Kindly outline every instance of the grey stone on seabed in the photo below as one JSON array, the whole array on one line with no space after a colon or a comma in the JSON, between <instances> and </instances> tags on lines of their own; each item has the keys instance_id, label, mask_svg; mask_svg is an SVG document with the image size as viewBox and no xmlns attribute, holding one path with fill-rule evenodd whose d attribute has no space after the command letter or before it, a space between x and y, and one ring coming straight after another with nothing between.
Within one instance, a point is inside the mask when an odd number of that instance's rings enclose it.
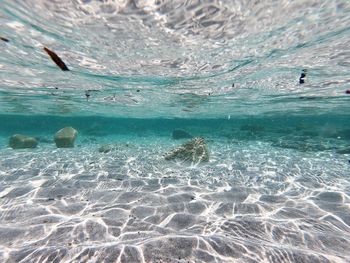
<instances>
[{"instance_id":1,"label":"grey stone on seabed","mask_svg":"<svg viewBox=\"0 0 350 263\"><path fill-rule=\"evenodd\" d=\"M181 129L175 129L172 133L172 138L175 139L181 139L192 138L193 136L186 131Z\"/></svg>"},{"instance_id":2,"label":"grey stone on seabed","mask_svg":"<svg viewBox=\"0 0 350 263\"><path fill-rule=\"evenodd\" d=\"M31 137L19 134L14 134L16 135L11 136L9 140L9 146L14 149L35 148L36 148L38 144L37 140L33 137Z\"/></svg>"},{"instance_id":3,"label":"grey stone on seabed","mask_svg":"<svg viewBox=\"0 0 350 263\"><path fill-rule=\"evenodd\" d=\"M337 153L342 154L350 154L350 145L349 147L338 150Z\"/></svg>"},{"instance_id":4,"label":"grey stone on seabed","mask_svg":"<svg viewBox=\"0 0 350 263\"><path fill-rule=\"evenodd\" d=\"M74 143L78 133L74 128L70 127L66 127L55 133L54 140L58 148L67 148L74 147Z\"/></svg>"},{"instance_id":5,"label":"grey stone on seabed","mask_svg":"<svg viewBox=\"0 0 350 263\"><path fill-rule=\"evenodd\" d=\"M196 137L191 140L174 149L170 152L165 155L165 160L176 160L185 161L197 164L198 163L204 162L208 162L209 160L209 152L206 143L204 139L200 137Z\"/></svg>"},{"instance_id":6,"label":"grey stone on seabed","mask_svg":"<svg viewBox=\"0 0 350 263\"><path fill-rule=\"evenodd\" d=\"M105 145L103 145L99 147L98 151L101 153L107 153L115 149L115 145L107 144Z\"/></svg>"}]
</instances>

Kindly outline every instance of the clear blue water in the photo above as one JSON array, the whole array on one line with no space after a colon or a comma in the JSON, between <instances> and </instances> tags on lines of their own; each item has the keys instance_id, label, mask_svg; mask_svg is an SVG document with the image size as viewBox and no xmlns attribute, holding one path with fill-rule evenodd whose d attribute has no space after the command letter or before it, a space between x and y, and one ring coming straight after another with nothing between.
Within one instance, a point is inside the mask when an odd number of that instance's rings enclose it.
<instances>
[{"instance_id":1,"label":"clear blue water","mask_svg":"<svg viewBox=\"0 0 350 263\"><path fill-rule=\"evenodd\" d=\"M350 89L350 2L345 0L265 1L75 0L0 0L0 183L0 262L315 262L350 262L350 95L345 92ZM197 164L165 160L164 155L189 139L176 140L171 136L175 129L183 129L192 135L204 137L209 150L209 162ZM73 126L79 132L74 148L57 149L53 136L60 128ZM36 149L10 149L9 138L18 133L35 137L39 143ZM42 48L47 47L57 53L71 71L61 71ZM110 145L111 151L105 154L98 150L103 145Z\"/></svg>"}]
</instances>

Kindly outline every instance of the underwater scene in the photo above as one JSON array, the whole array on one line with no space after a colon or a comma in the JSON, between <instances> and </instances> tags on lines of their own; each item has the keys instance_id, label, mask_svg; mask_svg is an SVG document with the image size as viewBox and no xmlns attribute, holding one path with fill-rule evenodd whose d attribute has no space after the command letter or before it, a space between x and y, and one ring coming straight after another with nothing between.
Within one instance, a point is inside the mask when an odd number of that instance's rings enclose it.
<instances>
[{"instance_id":1,"label":"underwater scene","mask_svg":"<svg viewBox=\"0 0 350 263\"><path fill-rule=\"evenodd\" d=\"M350 1L346 0L245 0L0 0L0 262L9 263L45 262L198 263L203 262L346 263L350 261Z\"/></svg>"}]
</instances>

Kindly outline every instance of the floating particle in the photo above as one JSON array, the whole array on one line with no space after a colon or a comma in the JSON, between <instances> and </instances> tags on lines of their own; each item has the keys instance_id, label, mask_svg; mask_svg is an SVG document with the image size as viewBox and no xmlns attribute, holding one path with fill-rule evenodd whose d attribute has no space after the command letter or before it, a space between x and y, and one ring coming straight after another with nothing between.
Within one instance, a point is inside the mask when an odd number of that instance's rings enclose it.
<instances>
[{"instance_id":1,"label":"floating particle","mask_svg":"<svg viewBox=\"0 0 350 263\"><path fill-rule=\"evenodd\" d=\"M69 71L68 67L65 64L58 55L54 52L45 47L44 46L44 51L47 52L47 53L50 57L55 63L62 71Z\"/></svg>"},{"instance_id":2,"label":"floating particle","mask_svg":"<svg viewBox=\"0 0 350 263\"><path fill-rule=\"evenodd\" d=\"M86 92L85 90L85 94L87 101L91 95L90 96L90 92L88 89Z\"/></svg>"},{"instance_id":3,"label":"floating particle","mask_svg":"<svg viewBox=\"0 0 350 263\"><path fill-rule=\"evenodd\" d=\"M136 89L136 92L140 92L139 88L137 91Z\"/></svg>"},{"instance_id":4,"label":"floating particle","mask_svg":"<svg viewBox=\"0 0 350 263\"><path fill-rule=\"evenodd\" d=\"M299 79L299 84L301 84L305 83L305 81L307 70L305 69L303 69L301 75Z\"/></svg>"},{"instance_id":5,"label":"floating particle","mask_svg":"<svg viewBox=\"0 0 350 263\"><path fill-rule=\"evenodd\" d=\"M87 91L86 89L85 94L87 101L91 95L90 91L91 92L99 92L99 90L91 89L88 90Z\"/></svg>"},{"instance_id":6,"label":"floating particle","mask_svg":"<svg viewBox=\"0 0 350 263\"><path fill-rule=\"evenodd\" d=\"M315 97L301 97L303 96L299 97L299 99L312 100L318 99Z\"/></svg>"},{"instance_id":7,"label":"floating particle","mask_svg":"<svg viewBox=\"0 0 350 263\"><path fill-rule=\"evenodd\" d=\"M233 84L232 82L232 89L235 85L234 82Z\"/></svg>"},{"instance_id":8,"label":"floating particle","mask_svg":"<svg viewBox=\"0 0 350 263\"><path fill-rule=\"evenodd\" d=\"M346 94L350 94L350 89L349 89L345 91Z\"/></svg>"},{"instance_id":9,"label":"floating particle","mask_svg":"<svg viewBox=\"0 0 350 263\"><path fill-rule=\"evenodd\" d=\"M0 37L1 40L5 42L9 42L10 41L6 38L2 37Z\"/></svg>"}]
</instances>

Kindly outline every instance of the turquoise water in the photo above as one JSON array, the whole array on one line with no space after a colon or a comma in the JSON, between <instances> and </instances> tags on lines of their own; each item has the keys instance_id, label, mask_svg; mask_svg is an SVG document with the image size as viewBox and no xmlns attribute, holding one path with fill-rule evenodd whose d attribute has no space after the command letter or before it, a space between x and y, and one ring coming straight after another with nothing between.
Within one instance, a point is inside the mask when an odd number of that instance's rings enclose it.
<instances>
[{"instance_id":1,"label":"turquoise water","mask_svg":"<svg viewBox=\"0 0 350 263\"><path fill-rule=\"evenodd\" d=\"M0 0L0 117L0 262L288 262L350 262L350 107L349 82L350 1L224 1L80 0L68 1ZM203 137L207 146L210 161L200 163L181 160L164 160L168 153L189 141L191 137ZM73 148L57 148L54 139L56 131L70 125L79 132ZM9 139L14 133L35 137L39 146L31 149L13 149L9 147ZM62 72L44 50L44 46L55 52L71 70ZM180 129L190 135L178 140L173 132Z\"/></svg>"}]
</instances>

